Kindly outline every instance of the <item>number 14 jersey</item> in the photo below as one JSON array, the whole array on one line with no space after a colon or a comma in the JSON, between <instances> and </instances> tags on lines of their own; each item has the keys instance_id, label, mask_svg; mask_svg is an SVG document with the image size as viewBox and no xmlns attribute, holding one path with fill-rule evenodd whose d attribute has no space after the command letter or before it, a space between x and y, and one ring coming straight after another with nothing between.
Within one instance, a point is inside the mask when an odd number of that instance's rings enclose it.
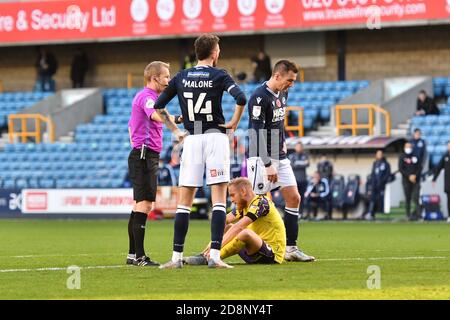
<instances>
[{"instance_id":1,"label":"number 14 jersey","mask_svg":"<svg viewBox=\"0 0 450 320\"><path fill-rule=\"evenodd\" d=\"M155 104L155 108L163 109L177 94L183 117L184 128L191 134L201 134L206 132L207 130L216 129L224 133L226 130L218 125L225 123L225 119L223 114L222 103L223 92L226 91L234 97L236 101L244 95L230 75L224 70L209 66L197 66L192 68L186 69L181 71L170 81L168 86Z\"/></svg>"}]
</instances>

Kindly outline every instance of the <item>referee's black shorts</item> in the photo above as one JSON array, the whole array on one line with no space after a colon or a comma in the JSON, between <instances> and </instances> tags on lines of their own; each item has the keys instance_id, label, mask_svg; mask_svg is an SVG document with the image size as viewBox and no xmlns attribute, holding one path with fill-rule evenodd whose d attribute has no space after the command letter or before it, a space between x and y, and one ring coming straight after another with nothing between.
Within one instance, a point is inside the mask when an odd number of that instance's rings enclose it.
<instances>
[{"instance_id":1,"label":"referee's black shorts","mask_svg":"<svg viewBox=\"0 0 450 320\"><path fill-rule=\"evenodd\" d=\"M146 151L145 159L140 159L141 149L134 149L130 152L128 160L129 177L133 187L133 197L136 202L140 202L145 200L154 202L156 198L157 186L157 179L159 160L159 153L148 149Z\"/></svg>"}]
</instances>

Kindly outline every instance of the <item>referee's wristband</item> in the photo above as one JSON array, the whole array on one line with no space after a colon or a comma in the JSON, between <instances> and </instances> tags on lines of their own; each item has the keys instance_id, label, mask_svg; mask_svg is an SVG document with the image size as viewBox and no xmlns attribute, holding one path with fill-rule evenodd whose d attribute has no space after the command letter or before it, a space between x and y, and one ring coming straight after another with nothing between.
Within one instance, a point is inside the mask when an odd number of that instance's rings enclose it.
<instances>
[{"instance_id":1,"label":"referee's wristband","mask_svg":"<svg viewBox=\"0 0 450 320\"><path fill-rule=\"evenodd\" d=\"M177 124L181 124L180 118L182 117L178 115L176 117L175 115L174 122Z\"/></svg>"}]
</instances>

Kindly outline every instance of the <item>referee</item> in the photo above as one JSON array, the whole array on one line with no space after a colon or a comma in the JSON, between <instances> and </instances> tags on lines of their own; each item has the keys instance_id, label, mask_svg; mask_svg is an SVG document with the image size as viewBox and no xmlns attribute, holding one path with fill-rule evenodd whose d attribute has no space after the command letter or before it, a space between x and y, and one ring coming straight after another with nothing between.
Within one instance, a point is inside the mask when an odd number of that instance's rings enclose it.
<instances>
[{"instance_id":1,"label":"referee","mask_svg":"<svg viewBox=\"0 0 450 320\"><path fill-rule=\"evenodd\" d=\"M152 210L152 205L156 198L159 157L162 149L163 133L163 122L159 114L155 112L154 105L159 95L167 86L170 79L169 64L158 61L148 64L144 71L144 79L146 86L133 98L131 116L129 122L129 131L132 148L128 159L129 175L133 188L133 196L135 203L128 222L129 252L126 263L138 266L158 266L157 262L151 260L145 253L144 247L145 227L148 213ZM176 125L181 119L177 117L170 116L168 126L181 141L183 135Z\"/></svg>"}]
</instances>

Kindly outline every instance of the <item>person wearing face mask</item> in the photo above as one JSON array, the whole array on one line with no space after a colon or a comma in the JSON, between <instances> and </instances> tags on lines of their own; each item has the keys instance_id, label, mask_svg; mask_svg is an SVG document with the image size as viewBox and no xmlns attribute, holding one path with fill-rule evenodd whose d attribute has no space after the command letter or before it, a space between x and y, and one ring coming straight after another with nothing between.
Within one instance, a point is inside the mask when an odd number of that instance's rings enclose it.
<instances>
[{"instance_id":1,"label":"person wearing face mask","mask_svg":"<svg viewBox=\"0 0 450 320\"><path fill-rule=\"evenodd\" d=\"M406 212L407 216L410 221L414 221L419 219L420 209L419 204L420 182L420 176L421 166L418 157L413 154L413 147L412 143L408 142L404 146L404 153L401 154L399 158L399 170L402 176L402 182L405 196L406 204ZM415 213L411 214L411 201L413 201L415 206L414 212Z\"/></svg>"}]
</instances>

